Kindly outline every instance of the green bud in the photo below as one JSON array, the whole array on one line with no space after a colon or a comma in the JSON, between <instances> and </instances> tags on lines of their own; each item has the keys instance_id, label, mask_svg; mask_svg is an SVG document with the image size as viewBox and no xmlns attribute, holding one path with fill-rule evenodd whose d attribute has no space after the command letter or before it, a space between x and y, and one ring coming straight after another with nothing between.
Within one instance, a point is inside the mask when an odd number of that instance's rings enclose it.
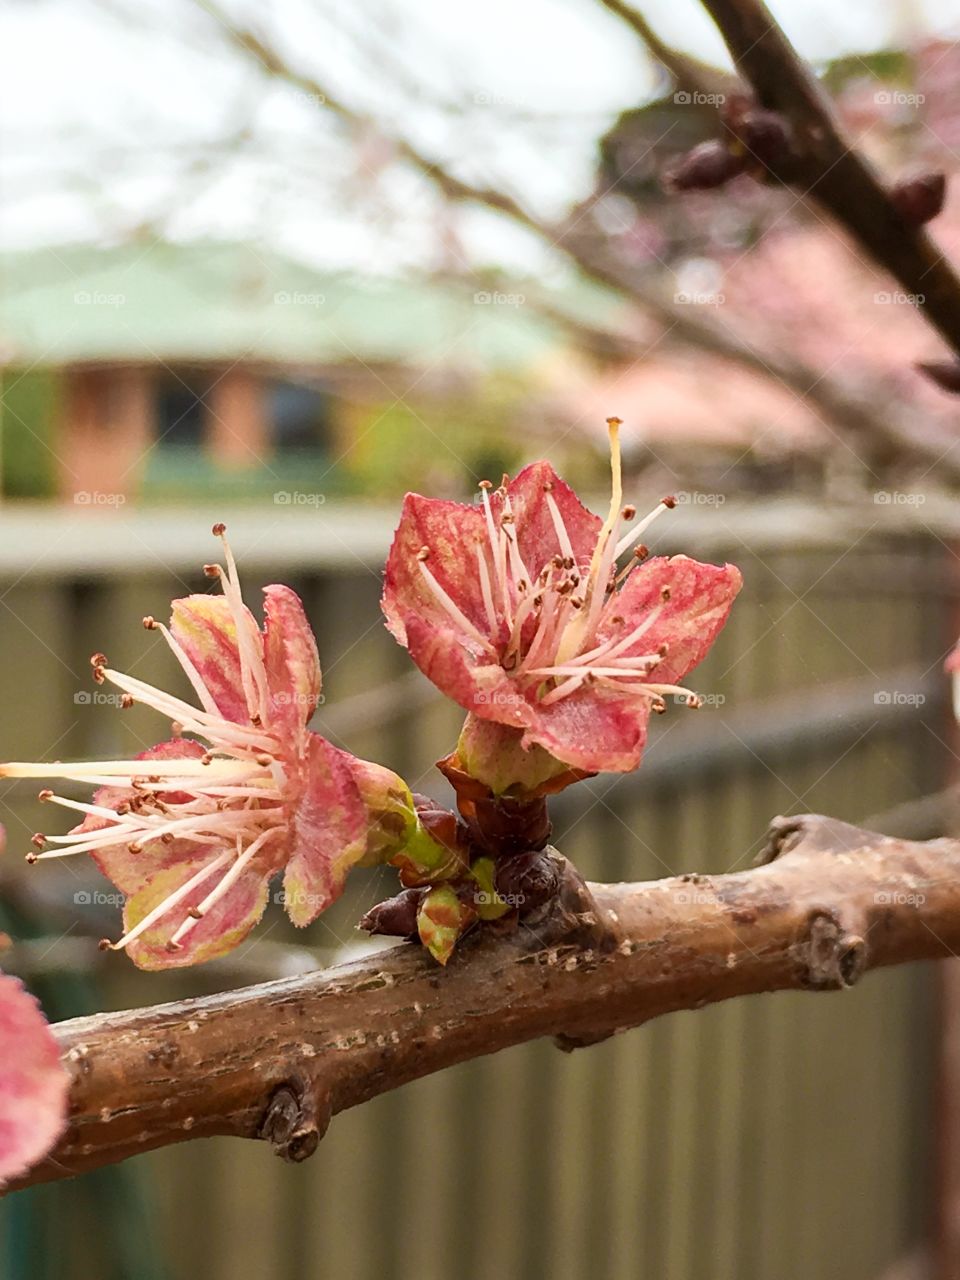
<instances>
[{"instance_id":1,"label":"green bud","mask_svg":"<svg viewBox=\"0 0 960 1280\"><path fill-rule=\"evenodd\" d=\"M475 860L471 867L471 873L478 886L478 891L474 896L474 902L478 916L484 921L497 920L510 911L511 907L498 896L495 885L496 864L492 858L482 857Z\"/></svg>"},{"instance_id":2,"label":"green bud","mask_svg":"<svg viewBox=\"0 0 960 1280\"><path fill-rule=\"evenodd\" d=\"M460 936L474 917L474 912L466 904L462 903L454 889L448 883L432 887L421 904L417 918L417 927L420 940L439 964L446 965Z\"/></svg>"}]
</instances>

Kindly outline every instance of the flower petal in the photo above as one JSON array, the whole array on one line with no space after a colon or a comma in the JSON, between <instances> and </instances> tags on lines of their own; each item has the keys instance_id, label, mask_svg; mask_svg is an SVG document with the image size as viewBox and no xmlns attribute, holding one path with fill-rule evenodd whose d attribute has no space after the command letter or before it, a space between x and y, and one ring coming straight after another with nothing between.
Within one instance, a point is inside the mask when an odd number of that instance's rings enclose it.
<instances>
[{"instance_id":1,"label":"flower petal","mask_svg":"<svg viewBox=\"0 0 960 1280\"><path fill-rule=\"evenodd\" d=\"M527 701L499 663L486 661L451 627L439 627L413 614L404 620L408 652L422 672L444 693L466 709L485 719L523 729L532 723Z\"/></svg>"},{"instance_id":2,"label":"flower petal","mask_svg":"<svg viewBox=\"0 0 960 1280\"><path fill-rule=\"evenodd\" d=\"M264 624L263 650L271 701L271 727L276 726L286 735L299 734L316 709L321 691L321 672L316 642L299 597L289 587L274 584L264 587Z\"/></svg>"},{"instance_id":3,"label":"flower petal","mask_svg":"<svg viewBox=\"0 0 960 1280\"><path fill-rule=\"evenodd\" d=\"M508 485L507 489L514 512L519 551L528 570L535 577L548 561L558 554L560 545L546 497L549 490L558 509L578 563L582 565L591 560L603 521L583 505L571 487L561 479L547 462L539 461L526 466ZM494 494L495 505L501 500Z\"/></svg>"},{"instance_id":4,"label":"flower petal","mask_svg":"<svg viewBox=\"0 0 960 1280\"><path fill-rule=\"evenodd\" d=\"M0 974L0 1187L7 1180L24 1172L45 1156L65 1127L69 1076L60 1060L59 1048L35 998L13 977Z\"/></svg>"},{"instance_id":5,"label":"flower petal","mask_svg":"<svg viewBox=\"0 0 960 1280\"><path fill-rule=\"evenodd\" d=\"M159 970L203 963L229 952L242 941L261 918L267 903L271 866L255 859L230 888L183 937L180 949L169 951L167 944L180 925L211 891L229 868L219 868L197 885L172 908L129 944L126 949L132 961L144 970ZM202 853L161 869L127 900L124 910L124 931L128 931L222 852L221 846L202 846Z\"/></svg>"},{"instance_id":6,"label":"flower petal","mask_svg":"<svg viewBox=\"0 0 960 1280\"><path fill-rule=\"evenodd\" d=\"M552 704L534 706L534 722L523 738L524 746L538 744L556 758L572 768L590 773L605 771L626 773L639 765L645 743L649 711L649 701L594 686L585 686Z\"/></svg>"},{"instance_id":7,"label":"flower petal","mask_svg":"<svg viewBox=\"0 0 960 1280\"><path fill-rule=\"evenodd\" d=\"M604 612L623 616L625 623L605 633L603 619L599 631L599 639L626 633L641 623L653 608L661 606L659 617L631 648L637 654L654 652L663 645L667 645L667 655L654 669L649 678L655 683L673 683L681 679L704 658L725 622L742 582L740 571L733 565L718 566L699 562L679 554L671 558L657 557L641 565L631 573L618 595L612 598ZM669 589L669 600L662 601L662 592ZM630 656L630 649L620 656Z\"/></svg>"},{"instance_id":8,"label":"flower petal","mask_svg":"<svg viewBox=\"0 0 960 1280\"><path fill-rule=\"evenodd\" d=\"M172 601L170 631L187 654L209 690L220 713L227 719L237 723L249 723L249 713L243 688L235 624L227 600L221 596L198 594Z\"/></svg>"},{"instance_id":9,"label":"flower petal","mask_svg":"<svg viewBox=\"0 0 960 1280\"><path fill-rule=\"evenodd\" d=\"M112 845L91 852L91 857L104 875L125 895L134 894L152 877L165 867L192 857L197 847L192 842L179 840L168 844L155 840L143 843L141 853L130 853L126 844ZM199 758L205 753L203 747L191 739L174 739L156 745L134 758L143 760L187 758ZM114 809L138 795L132 788L115 787L102 787L92 796L95 804ZM114 824L108 819L88 814L82 822L73 828L71 834L109 830ZM184 792L162 792L160 797L169 803L185 802L189 798Z\"/></svg>"},{"instance_id":10,"label":"flower petal","mask_svg":"<svg viewBox=\"0 0 960 1280\"><path fill-rule=\"evenodd\" d=\"M341 894L348 871L362 859L366 850L367 812L345 755L317 734L310 733L306 750L304 792L293 817L293 851L287 863L283 884L287 912L295 926L305 926Z\"/></svg>"},{"instance_id":11,"label":"flower petal","mask_svg":"<svg viewBox=\"0 0 960 1280\"><path fill-rule=\"evenodd\" d=\"M451 617L428 586L419 567L418 554L425 546L430 549L429 570L438 583L471 623L485 636L491 632L485 608L474 547L479 542L488 547L488 537L482 508L475 505L426 498L408 493L404 500L401 517L387 560L382 605L388 628L401 644L406 644L405 618L414 613L434 626L449 628L453 623Z\"/></svg>"}]
</instances>

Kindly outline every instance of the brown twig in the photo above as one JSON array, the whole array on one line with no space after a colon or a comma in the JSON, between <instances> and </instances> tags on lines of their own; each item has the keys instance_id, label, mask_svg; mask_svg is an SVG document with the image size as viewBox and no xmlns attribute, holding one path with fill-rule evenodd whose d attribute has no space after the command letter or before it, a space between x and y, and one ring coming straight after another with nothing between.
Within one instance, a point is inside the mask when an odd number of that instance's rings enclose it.
<instances>
[{"instance_id":1,"label":"brown twig","mask_svg":"<svg viewBox=\"0 0 960 1280\"><path fill-rule=\"evenodd\" d=\"M295 67L265 38L235 23L214 0L195 1L221 27L227 39L271 76L295 88L347 126L358 131L375 129L390 145L396 158L428 179L448 201L476 204L505 216L569 257L585 275L629 298L663 328L663 340L711 352L785 388L815 407L828 427L847 440L861 463L873 470L902 459L914 460L955 480L960 478L960 459L952 457L953 438L943 431L920 428L913 416L850 391L841 380L825 372L817 372L787 353L754 347L730 327L695 314L695 308L670 302L668 295L644 273L624 263L617 254L598 244L598 234L585 223L589 203L567 222L554 224L538 217L508 192L462 180L443 162L350 106L317 78ZM595 335L598 346L609 342L609 334L599 329ZM643 353L634 349L628 354L640 359Z\"/></svg>"},{"instance_id":2,"label":"brown twig","mask_svg":"<svg viewBox=\"0 0 960 1280\"><path fill-rule=\"evenodd\" d=\"M577 1047L667 1013L751 993L787 989L834 990L850 986L870 968L951 955L960 945L960 841L919 843L887 838L819 816L775 821L763 867L722 876L686 876L649 883L587 887L568 871L564 901L534 928L497 936L493 930L477 931L441 971L418 947L406 945L330 971L180 1003L72 1020L56 1028L73 1079L69 1127L54 1153L17 1185L56 1179L193 1137L224 1134L267 1139L286 1159L302 1159L314 1149L332 1115L444 1067L542 1036L557 1036L562 1047Z\"/></svg>"},{"instance_id":3,"label":"brown twig","mask_svg":"<svg viewBox=\"0 0 960 1280\"><path fill-rule=\"evenodd\" d=\"M815 76L802 60L762 0L702 0L718 28L742 77L752 86L761 105L782 115L792 127L793 148L781 165L769 166L775 177L818 202L872 258L901 284L955 355L960 356L960 277L922 226L913 225L873 167L846 136L829 98Z\"/></svg>"}]
</instances>

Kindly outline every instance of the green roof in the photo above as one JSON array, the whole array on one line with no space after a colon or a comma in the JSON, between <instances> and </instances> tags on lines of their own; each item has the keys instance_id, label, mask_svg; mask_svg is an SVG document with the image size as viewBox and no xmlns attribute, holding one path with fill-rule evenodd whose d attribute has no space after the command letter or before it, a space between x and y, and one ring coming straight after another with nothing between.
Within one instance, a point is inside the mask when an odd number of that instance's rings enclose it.
<instances>
[{"instance_id":1,"label":"green roof","mask_svg":"<svg viewBox=\"0 0 960 1280\"><path fill-rule=\"evenodd\" d=\"M74 245L0 253L0 357L6 364L51 366L93 361L248 361L326 365L347 362L464 365L512 369L525 368L565 344L561 327L502 290L449 282L325 273L257 245L207 242L189 244L129 242L110 247ZM582 284L549 300L572 314L611 325L623 306L599 289ZM537 286L525 290L531 299Z\"/></svg>"}]
</instances>

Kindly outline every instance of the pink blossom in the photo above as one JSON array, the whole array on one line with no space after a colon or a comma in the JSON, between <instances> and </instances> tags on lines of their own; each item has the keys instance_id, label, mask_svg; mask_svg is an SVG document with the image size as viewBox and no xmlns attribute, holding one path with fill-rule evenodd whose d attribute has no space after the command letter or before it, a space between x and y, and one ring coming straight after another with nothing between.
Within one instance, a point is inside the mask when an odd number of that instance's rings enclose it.
<instances>
[{"instance_id":1,"label":"pink blossom","mask_svg":"<svg viewBox=\"0 0 960 1280\"><path fill-rule=\"evenodd\" d=\"M538 745L556 760L583 772L632 770L640 763L650 710L663 710L669 695L696 707L697 696L677 683L704 657L725 620L742 580L736 567L707 565L684 556L647 558L639 538L655 517L675 504L668 497L644 520L622 502L617 419L610 419L613 489L609 516L601 522L545 462L533 463L495 491L483 484L479 506L408 495L387 564L383 607L389 629L436 686L476 717L511 729L526 750Z\"/></svg>"},{"instance_id":2,"label":"pink blossom","mask_svg":"<svg viewBox=\"0 0 960 1280\"><path fill-rule=\"evenodd\" d=\"M125 896L123 937L105 947L125 950L143 969L185 965L213 958L236 946L259 920L266 906L270 879L282 869L284 904L295 925L306 925L340 894L348 870L368 853L368 832L384 843L376 808L378 787L387 808L403 810L415 822L409 791L395 775L352 758L306 727L320 696L321 674L315 642L298 596L286 586L265 587L263 629L243 602L236 565L220 524L213 529L223 539L226 567L208 565L204 571L222 585L222 596L194 595L173 601L170 627L147 617L143 625L162 634L192 685L198 706L111 668L104 654L93 655L94 678L118 687L126 705L141 701L173 720L175 735L132 760L105 760L63 764L14 763L0 767L0 777L63 777L99 787L90 804L44 790L40 798L84 815L68 835L34 838L42 853L29 855L32 861L86 852ZM402 844L403 818L391 828Z\"/></svg>"},{"instance_id":3,"label":"pink blossom","mask_svg":"<svg viewBox=\"0 0 960 1280\"><path fill-rule=\"evenodd\" d=\"M53 1145L65 1126L69 1076L61 1063L58 1045L35 999L16 978L0 974L0 1184L23 1173L41 1159Z\"/></svg>"}]
</instances>

